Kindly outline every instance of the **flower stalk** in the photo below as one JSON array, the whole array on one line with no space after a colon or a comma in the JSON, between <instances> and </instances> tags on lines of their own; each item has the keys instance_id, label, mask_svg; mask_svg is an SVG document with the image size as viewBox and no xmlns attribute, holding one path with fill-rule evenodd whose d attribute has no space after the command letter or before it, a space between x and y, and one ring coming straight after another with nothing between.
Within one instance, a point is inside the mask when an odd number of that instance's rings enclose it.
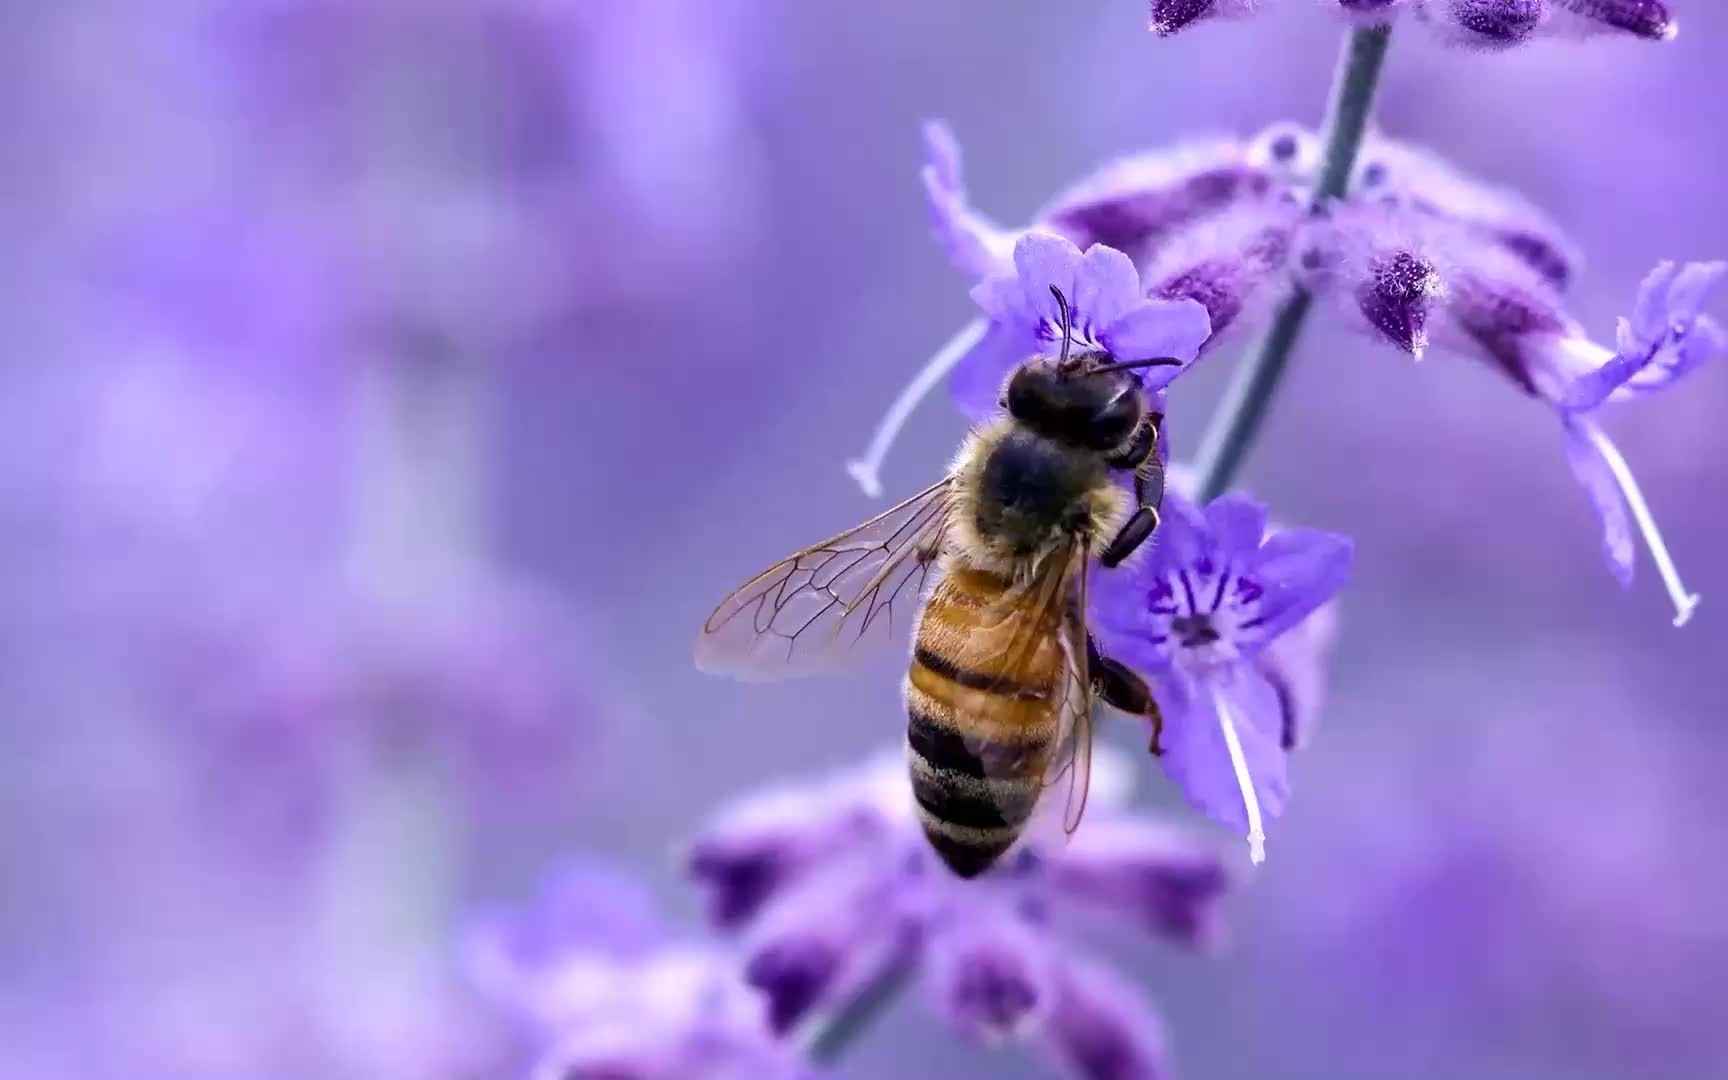
<instances>
[{"instance_id":1,"label":"flower stalk","mask_svg":"<svg viewBox=\"0 0 1728 1080\"><path fill-rule=\"evenodd\" d=\"M1280 306L1267 333L1237 372L1204 435L1196 458L1197 494L1202 505L1230 488L1266 417L1313 302L1310 293L1299 288ZM1345 194L1362 145L1390 39L1389 24L1351 30L1346 38L1334 79L1323 130L1322 158L1313 203L1317 209Z\"/></svg>"}]
</instances>

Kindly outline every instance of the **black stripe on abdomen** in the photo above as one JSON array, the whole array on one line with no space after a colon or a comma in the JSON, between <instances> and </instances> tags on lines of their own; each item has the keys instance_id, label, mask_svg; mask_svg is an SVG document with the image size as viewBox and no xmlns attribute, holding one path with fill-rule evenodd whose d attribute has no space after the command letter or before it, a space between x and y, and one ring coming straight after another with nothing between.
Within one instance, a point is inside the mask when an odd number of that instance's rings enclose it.
<instances>
[{"instance_id":1,"label":"black stripe on abdomen","mask_svg":"<svg viewBox=\"0 0 1728 1080\"><path fill-rule=\"evenodd\" d=\"M1040 777L995 770L959 734L913 709L909 708L908 742L913 760L909 762L914 795L926 836L947 865L960 877L973 877L987 869L1014 843L1034 809L1041 788ZM1000 747L1004 755L1041 754L1046 743ZM995 758L995 746L982 743L983 754Z\"/></svg>"},{"instance_id":2,"label":"black stripe on abdomen","mask_svg":"<svg viewBox=\"0 0 1728 1080\"><path fill-rule=\"evenodd\" d=\"M1051 687L1027 685L1007 676L971 670L933 652L920 643L914 649L914 662L963 687L1026 701L1047 700L1051 695Z\"/></svg>"}]
</instances>

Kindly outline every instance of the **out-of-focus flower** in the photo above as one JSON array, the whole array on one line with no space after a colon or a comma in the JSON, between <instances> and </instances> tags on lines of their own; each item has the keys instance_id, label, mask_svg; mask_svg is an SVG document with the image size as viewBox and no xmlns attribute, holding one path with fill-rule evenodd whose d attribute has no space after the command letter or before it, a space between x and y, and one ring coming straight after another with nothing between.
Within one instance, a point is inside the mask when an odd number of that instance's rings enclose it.
<instances>
[{"instance_id":1,"label":"out-of-focus flower","mask_svg":"<svg viewBox=\"0 0 1728 1080\"><path fill-rule=\"evenodd\" d=\"M1266 508L1243 496L1224 496L1202 510L1174 492L1165 499L1163 521L1149 553L1093 592L1093 626L1105 651L1150 677L1163 711L1162 733L1154 736L1166 770L1196 807L1247 836L1253 861L1263 859L1264 821L1280 814L1288 792L1284 755L1298 738L1293 707L1258 662L1270 646L1332 599L1348 578L1353 550L1347 537L1292 528L1268 534ZM1301 669L1303 660L1284 652L1277 659ZM1286 687L1302 677L1284 674Z\"/></svg>"},{"instance_id":2,"label":"out-of-focus flower","mask_svg":"<svg viewBox=\"0 0 1728 1080\"><path fill-rule=\"evenodd\" d=\"M577 863L563 870L534 902L521 909L496 912L476 918L461 941L462 964L473 987L516 1029L523 1056L537 1062L532 1075L543 1080L600 1080L619 1076L648 1080L790 1080L814 1075L769 1028L763 996L743 980L736 958L721 946L668 939L646 892L634 881L597 864Z\"/></svg>"},{"instance_id":3,"label":"out-of-focus flower","mask_svg":"<svg viewBox=\"0 0 1728 1080\"><path fill-rule=\"evenodd\" d=\"M1207 944L1220 935L1218 902L1232 878L1219 852L1194 834L1125 810L1125 768L1100 752L1088 818L1067 844L1041 836L1038 823L993 872L968 883L954 877L929 847L915 816L904 756L892 753L828 780L754 795L721 812L690 845L689 870L709 895L711 916L720 928L741 931L748 979L767 994L772 1024L786 1032L843 1008L865 987L917 968L933 1008L956 1030L972 1038L1026 1040L1088 1080L1166 1076L1165 1052L1156 1015L1124 981L1077 954L1060 931L1100 919L1186 944Z\"/></svg>"},{"instance_id":4,"label":"out-of-focus flower","mask_svg":"<svg viewBox=\"0 0 1728 1080\"><path fill-rule=\"evenodd\" d=\"M1336 874L1339 886L1323 896L1301 885L1272 900L1257 982L1297 988L1323 979L1329 1000L1286 1021L1325 1026L1320 1014L1348 1016L1379 1034L1357 1048L1364 1062L1380 1047L1407 1061L1408 1046L1470 1041L1501 1061L1520 1055L1564 1072L1569 1061L1601 1074L1708 1075L1727 1047L1715 1005L1728 987L1728 938L1718 914L1728 899L1728 874L1700 848L1722 812L1713 756L1649 709L1649 691L1612 677L1613 663L1592 665L1592 679L1569 678L1581 660L1573 649L1547 653L1537 647L1476 670L1479 681L1510 688L1498 705L1471 716L1457 710L1451 672L1464 657L1436 656L1424 675L1406 670L1394 677L1417 708L1396 730L1364 731L1332 766L1351 781L1316 789L1304 805L1305 828L1290 841L1312 874ZM1278 992L1280 1009L1301 1008L1300 993Z\"/></svg>"},{"instance_id":5,"label":"out-of-focus flower","mask_svg":"<svg viewBox=\"0 0 1728 1080\"><path fill-rule=\"evenodd\" d=\"M1525 393L1555 405L1563 421L1569 458L1603 519L1610 565L1622 582L1631 580L1634 529L1646 545L1683 624L1694 606L1629 468L1590 414L1597 406L1661 388L1728 349L1728 335L1701 309L1723 274L1720 264L1661 265L1646 284L1613 349L1593 343L1566 306L1563 294L1581 265L1576 246L1547 216L1519 195L1470 178L1430 153L1379 136L1368 140L1346 196L1313 212L1305 211L1318 166L1317 138L1294 124L1276 124L1249 140L1221 140L1123 159L1077 184L1023 229L1001 229L968 205L953 135L936 123L927 127L926 189L940 245L962 272L997 281L1018 239L1053 232L1079 244L1104 244L1129 255L1148 298L1194 300L1207 310L1212 332L1199 354L1216 352L1221 339L1251 328L1296 287L1312 293L1349 326L1418 359L1433 346L1485 359ZM922 395L947 377L960 410L974 419L992 412L1003 376L1047 339L1023 331L1029 317L1004 305L990 284L977 291L986 313L937 353L893 404L864 457L848 466L869 493L897 429ZM1020 292L1030 305L1038 283L1025 275L1041 267L1016 260Z\"/></svg>"},{"instance_id":6,"label":"out-of-focus flower","mask_svg":"<svg viewBox=\"0 0 1728 1080\"><path fill-rule=\"evenodd\" d=\"M1364 24L1383 23L1409 12L1449 43L1481 49L1505 49L1541 35L1583 37L1605 34L1623 34L1650 40L1671 40L1679 29L1668 5L1660 0L1336 0L1334 9L1353 21ZM1270 0L1151 0L1149 27L1155 33L1167 37L1206 20L1246 17L1275 4ZM1334 0L1320 0L1327 6L1334 6Z\"/></svg>"},{"instance_id":7,"label":"out-of-focus flower","mask_svg":"<svg viewBox=\"0 0 1728 1080\"><path fill-rule=\"evenodd\" d=\"M188 650L162 684L165 712L206 772L209 796L226 807L225 819L242 829L290 830L284 842L313 842L343 789L361 769L417 769L430 761L481 804L534 797L567 778L589 742L595 689L581 680L579 631L553 602L530 589L478 586L408 606L357 598L304 608L301 616L259 622L251 612L191 630Z\"/></svg>"}]
</instances>

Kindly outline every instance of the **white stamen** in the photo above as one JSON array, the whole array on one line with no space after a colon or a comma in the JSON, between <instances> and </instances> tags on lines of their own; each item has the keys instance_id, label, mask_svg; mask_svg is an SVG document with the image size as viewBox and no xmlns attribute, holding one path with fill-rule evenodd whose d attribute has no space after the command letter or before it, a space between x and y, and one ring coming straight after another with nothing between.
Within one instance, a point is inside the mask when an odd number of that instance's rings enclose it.
<instances>
[{"instance_id":1,"label":"white stamen","mask_svg":"<svg viewBox=\"0 0 1728 1080\"><path fill-rule=\"evenodd\" d=\"M1574 421L1581 429L1607 465L1629 507L1640 533L1675 608L1674 627L1683 627L1690 620L1701 600L1701 596L1686 589L1650 510L1626 460L1606 434L1590 420L1580 417Z\"/></svg>"},{"instance_id":2,"label":"white stamen","mask_svg":"<svg viewBox=\"0 0 1728 1080\"><path fill-rule=\"evenodd\" d=\"M1265 861L1265 838L1259 803L1236 728L1234 716L1221 689L1213 686L1212 696L1235 776L1243 801L1248 827L1247 838L1251 863L1258 865Z\"/></svg>"},{"instance_id":3,"label":"white stamen","mask_svg":"<svg viewBox=\"0 0 1728 1080\"><path fill-rule=\"evenodd\" d=\"M988 328L987 320L977 319L969 323L934 354L895 398L874 431L863 456L846 462L846 469L867 496L878 497L883 494L878 471L903 426L920 403L982 339Z\"/></svg>"}]
</instances>

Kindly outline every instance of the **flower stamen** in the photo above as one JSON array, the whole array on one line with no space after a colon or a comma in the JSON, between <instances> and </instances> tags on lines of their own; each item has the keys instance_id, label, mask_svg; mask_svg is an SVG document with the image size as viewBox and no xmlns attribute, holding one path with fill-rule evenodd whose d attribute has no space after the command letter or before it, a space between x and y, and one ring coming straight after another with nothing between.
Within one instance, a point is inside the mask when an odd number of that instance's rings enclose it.
<instances>
[{"instance_id":1,"label":"flower stamen","mask_svg":"<svg viewBox=\"0 0 1728 1080\"><path fill-rule=\"evenodd\" d=\"M988 321L975 318L936 352L902 389L892 402L875 429L863 455L846 463L847 471L866 495L873 498L881 496L880 468L899 433L917 407L982 340L988 329Z\"/></svg>"},{"instance_id":2,"label":"flower stamen","mask_svg":"<svg viewBox=\"0 0 1728 1080\"><path fill-rule=\"evenodd\" d=\"M1689 622L1701 600L1701 596L1686 589L1646 500L1626 460L1604 431L1587 417L1576 417L1574 422L1607 466L1630 510L1641 536L1674 606L1676 614L1672 625L1682 627Z\"/></svg>"},{"instance_id":3,"label":"flower stamen","mask_svg":"<svg viewBox=\"0 0 1728 1080\"><path fill-rule=\"evenodd\" d=\"M1234 715L1221 688L1212 686L1212 697L1237 783L1242 797L1248 828L1247 839L1251 864L1259 865L1265 861L1265 838L1259 803L1236 728Z\"/></svg>"}]
</instances>

